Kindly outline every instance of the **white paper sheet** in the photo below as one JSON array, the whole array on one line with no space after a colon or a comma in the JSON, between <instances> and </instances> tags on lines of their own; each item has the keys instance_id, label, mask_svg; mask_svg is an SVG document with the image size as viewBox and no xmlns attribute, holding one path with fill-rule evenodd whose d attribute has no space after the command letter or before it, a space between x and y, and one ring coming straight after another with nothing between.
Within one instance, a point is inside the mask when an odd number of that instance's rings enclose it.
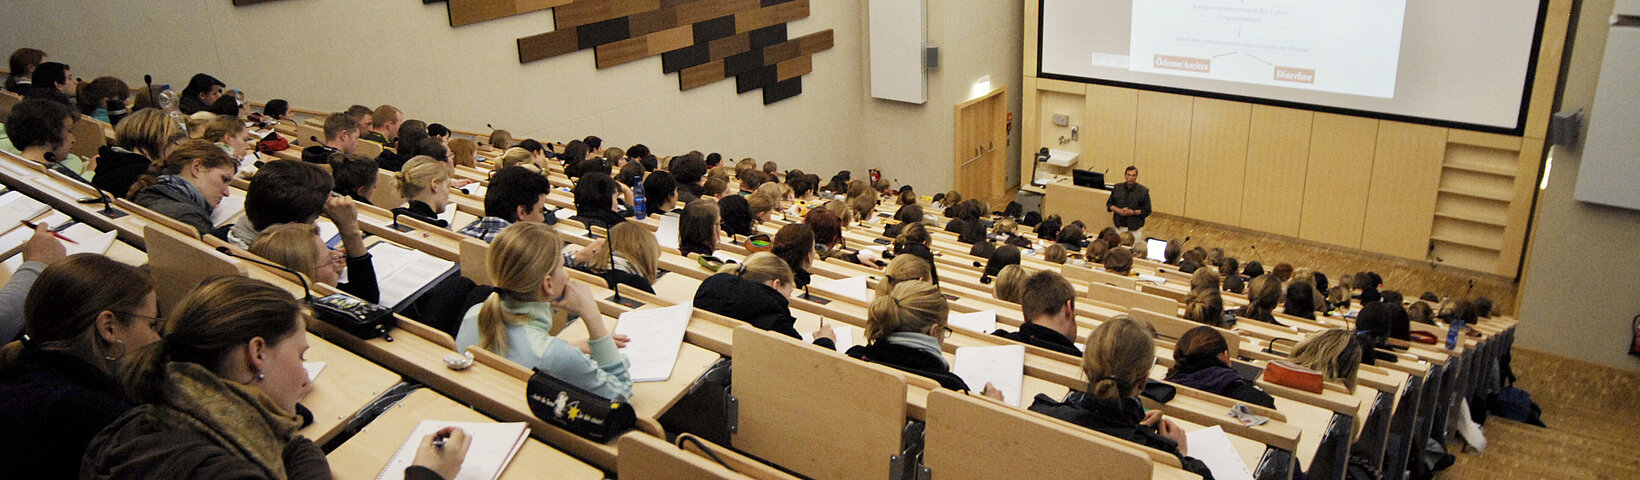
<instances>
[{"instance_id":1,"label":"white paper sheet","mask_svg":"<svg viewBox=\"0 0 1640 480\"><path fill-rule=\"evenodd\" d=\"M665 381L669 378L676 363L687 326L693 312L692 305L687 303L669 307L635 310L623 313L620 317L613 333L628 336L629 340L621 352L628 362L628 371L633 382Z\"/></svg>"},{"instance_id":2,"label":"white paper sheet","mask_svg":"<svg viewBox=\"0 0 1640 480\"><path fill-rule=\"evenodd\" d=\"M453 205L447 205L444 212L437 215L437 218L446 222L446 224L455 228L459 228L456 224L456 216L458 209Z\"/></svg>"},{"instance_id":3,"label":"white paper sheet","mask_svg":"<svg viewBox=\"0 0 1640 480\"><path fill-rule=\"evenodd\" d=\"M467 191L469 195L480 199L484 198L487 193L487 187L483 185L474 183L476 184L469 185L463 188L463 190Z\"/></svg>"},{"instance_id":4,"label":"white paper sheet","mask_svg":"<svg viewBox=\"0 0 1640 480\"><path fill-rule=\"evenodd\" d=\"M1007 345L990 347L963 347L957 349L953 373L962 378L972 392L982 393L987 381L1003 393L1005 403L1018 408L1021 403L1025 349L1023 345Z\"/></svg>"},{"instance_id":5,"label":"white paper sheet","mask_svg":"<svg viewBox=\"0 0 1640 480\"><path fill-rule=\"evenodd\" d=\"M63 242L68 255L84 253L106 254L108 250L117 237L117 231L101 232L90 226L82 223L73 225L60 233L78 243Z\"/></svg>"},{"instance_id":6,"label":"white paper sheet","mask_svg":"<svg viewBox=\"0 0 1640 480\"><path fill-rule=\"evenodd\" d=\"M310 383L316 382L318 377L328 364L323 361L307 361L302 363Z\"/></svg>"},{"instance_id":7,"label":"white paper sheet","mask_svg":"<svg viewBox=\"0 0 1640 480\"><path fill-rule=\"evenodd\" d=\"M51 211L34 223L47 223L51 228L58 228L74 220L68 215L58 211Z\"/></svg>"},{"instance_id":8,"label":"white paper sheet","mask_svg":"<svg viewBox=\"0 0 1640 480\"><path fill-rule=\"evenodd\" d=\"M575 215L575 210L565 208L554 211L554 215L561 220L568 219Z\"/></svg>"},{"instance_id":9,"label":"white paper sheet","mask_svg":"<svg viewBox=\"0 0 1640 480\"><path fill-rule=\"evenodd\" d=\"M20 225L22 221L30 220L43 214L50 209L50 207L19 192L13 191L0 196L0 228L11 228Z\"/></svg>"},{"instance_id":10,"label":"white paper sheet","mask_svg":"<svg viewBox=\"0 0 1640 480\"><path fill-rule=\"evenodd\" d=\"M3 235L0 235L0 253L8 252L23 246L33 236L33 230L20 226L16 228L12 229Z\"/></svg>"},{"instance_id":11,"label":"white paper sheet","mask_svg":"<svg viewBox=\"0 0 1640 480\"><path fill-rule=\"evenodd\" d=\"M1252 474L1234 448L1221 426L1215 426L1186 433L1186 439L1190 455L1206 464L1212 472L1215 479L1226 480L1253 480Z\"/></svg>"},{"instance_id":12,"label":"white paper sheet","mask_svg":"<svg viewBox=\"0 0 1640 480\"><path fill-rule=\"evenodd\" d=\"M1159 286L1166 284L1166 279L1162 277L1151 275L1141 274L1137 276L1137 280L1144 282L1149 282Z\"/></svg>"},{"instance_id":13,"label":"white paper sheet","mask_svg":"<svg viewBox=\"0 0 1640 480\"><path fill-rule=\"evenodd\" d=\"M369 248L376 273L380 292L379 304L391 308L396 307L411 295L433 281L441 274L453 267L454 263L425 253L396 246L382 241Z\"/></svg>"},{"instance_id":14,"label":"white paper sheet","mask_svg":"<svg viewBox=\"0 0 1640 480\"><path fill-rule=\"evenodd\" d=\"M833 321L828 321L827 325L833 328L835 336L835 343L837 351L841 353L845 353L854 346L863 344L864 336L864 331L854 326ZM807 333L801 333L802 340L806 343L811 343L814 339L812 332Z\"/></svg>"},{"instance_id":15,"label":"white paper sheet","mask_svg":"<svg viewBox=\"0 0 1640 480\"><path fill-rule=\"evenodd\" d=\"M469 448L461 465L461 469L453 480L493 480L498 478L528 438L529 426L524 423L482 423L424 420L414 429L378 476L378 480L403 478L404 470L411 465L422 440L445 427L458 427L470 437Z\"/></svg>"},{"instance_id":16,"label":"white paper sheet","mask_svg":"<svg viewBox=\"0 0 1640 480\"><path fill-rule=\"evenodd\" d=\"M867 302L871 301L865 276L857 276L843 279L810 284L811 288L852 298Z\"/></svg>"},{"instance_id":17,"label":"white paper sheet","mask_svg":"<svg viewBox=\"0 0 1640 480\"><path fill-rule=\"evenodd\" d=\"M658 227L655 234L657 242L661 247L676 249L680 247L680 238L679 234L680 220L678 216L670 215L658 215Z\"/></svg>"},{"instance_id":18,"label":"white paper sheet","mask_svg":"<svg viewBox=\"0 0 1640 480\"><path fill-rule=\"evenodd\" d=\"M218 226L225 225L234 220L238 215L244 211L246 198L242 195L235 196L231 195L222 198L219 202L217 207L212 212L210 219L212 226Z\"/></svg>"},{"instance_id":19,"label":"white paper sheet","mask_svg":"<svg viewBox=\"0 0 1640 480\"><path fill-rule=\"evenodd\" d=\"M327 219L322 218L314 222L318 229L320 237L325 241L327 245L337 240L339 236L340 231L337 226Z\"/></svg>"},{"instance_id":20,"label":"white paper sheet","mask_svg":"<svg viewBox=\"0 0 1640 480\"><path fill-rule=\"evenodd\" d=\"M948 323L952 326L958 328L962 328L984 334L988 334L996 329L996 310L985 310L983 311L968 313L951 313L948 317Z\"/></svg>"}]
</instances>

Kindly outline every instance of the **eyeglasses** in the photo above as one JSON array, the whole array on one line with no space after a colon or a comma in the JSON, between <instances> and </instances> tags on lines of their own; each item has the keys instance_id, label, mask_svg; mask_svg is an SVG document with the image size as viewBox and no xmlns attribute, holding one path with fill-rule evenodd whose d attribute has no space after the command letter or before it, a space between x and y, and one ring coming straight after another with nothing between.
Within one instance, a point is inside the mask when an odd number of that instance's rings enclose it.
<instances>
[{"instance_id":1,"label":"eyeglasses","mask_svg":"<svg viewBox=\"0 0 1640 480\"><path fill-rule=\"evenodd\" d=\"M950 338L953 334L954 330L948 326L940 326L940 334L942 339L946 339Z\"/></svg>"},{"instance_id":2,"label":"eyeglasses","mask_svg":"<svg viewBox=\"0 0 1640 480\"><path fill-rule=\"evenodd\" d=\"M110 311L116 315L134 317L141 319L147 320L147 325L156 333L160 331L163 321L162 317L144 315L123 311Z\"/></svg>"}]
</instances>

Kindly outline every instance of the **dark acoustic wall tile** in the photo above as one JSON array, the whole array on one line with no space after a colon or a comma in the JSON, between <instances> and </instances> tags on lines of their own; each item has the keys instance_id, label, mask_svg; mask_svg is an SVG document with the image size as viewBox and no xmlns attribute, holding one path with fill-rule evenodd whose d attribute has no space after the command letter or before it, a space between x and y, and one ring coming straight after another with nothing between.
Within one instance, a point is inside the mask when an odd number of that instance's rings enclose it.
<instances>
[{"instance_id":1,"label":"dark acoustic wall tile","mask_svg":"<svg viewBox=\"0 0 1640 480\"><path fill-rule=\"evenodd\" d=\"M613 19L576 27L579 48L585 49L626 39L630 37L630 26L628 16Z\"/></svg>"},{"instance_id":2,"label":"dark acoustic wall tile","mask_svg":"<svg viewBox=\"0 0 1640 480\"><path fill-rule=\"evenodd\" d=\"M702 22L693 24L694 30L694 43L699 44L707 43L713 40L727 37L735 34L735 16L729 15Z\"/></svg>"},{"instance_id":3,"label":"dark acoustic wall tile","mask_svg":"<svg viewBox=\"0 0 1640 480\"><path fill-rule=\"evenodd\" d=\"M764 50L752 50L747 52L728 57L723 60L725 75L737 75L764 66Z\"/></svg>"},{"instance_id":4,"label":"dark acoustic wall tile","mask_svg":"<svg viewBox=\"0 0 1640 480\"><path fill-rule=\"evenodd\" d=\"M787 25L783 23L755 30L749 32L750 44L750 48L763 48L786 41L788 40Z\"/></svg>"},{"instance_id":5,"label":"dark acoustic wall tile","mask_svg":"<svg viewBox=\"0 0 1640 480\"><path fill-rule=\"evenodd\" d=\"M798 96L802 93L802 77L796 77L788 80L776 83L763 89L764 100L764 104L767 105Z\"/></svg>"},{"instance_id":6,"label":"dark acoustic wall tile","mask_svg":"<svg viewBox=\"0 0 1640 480\"><path fill-rule=\"evenodd\" d=\"M711 57L714 58L724 58L736 54L745 52L751 49L750 36L737 34L729 37L712 41L708 45Z\"/></svg>"},{"instance_id":7,"label":"dark acoustic wall tile","mask_svg":"<svg viewBox=\"0 0 1640 480\"><path fill-rule=\"evenodd\" d=\"M737 93L744 93L776 83L778 75L778 69L774 66L766 66L736 76L736 87Z\"/></svg>"},{"instance_id":8,"label":"dark acoustic wall tile","mask_svg":"<svg viewBox=\"0 0 1640 480\"><path fill-rule=\"evenodd\" d=\"M663 73L670 73L678 72L687 68L704 64L711 60L710 51L708 45L694 45L689 47L662 53Z\"/></svg>"},{"instance_id":9,"label":"dark acoustic wall tile","mask_svg":"<svg viewBox=\"0 0 1640 480\"><path fill-rule=\"evenodd\" d=\"M760 0L760 7L768 7L785 3L791 2L796 0Z\"/></svg>"}]
</instances>

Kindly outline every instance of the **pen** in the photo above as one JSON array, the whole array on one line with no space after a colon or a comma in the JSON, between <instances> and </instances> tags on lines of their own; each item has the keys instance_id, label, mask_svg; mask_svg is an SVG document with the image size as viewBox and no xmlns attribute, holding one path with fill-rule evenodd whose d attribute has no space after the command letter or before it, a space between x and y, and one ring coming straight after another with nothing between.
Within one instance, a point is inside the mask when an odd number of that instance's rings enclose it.
<instances>
[{"instance_id":1,"label":"pen","mask_svg":"<svg viewBox=\"0 0 1640 480\"><path fill-rule=\"evenodd\" d=\"M448 438L449 434L443 431L437 433L433 442L433 446L438 449L443 449L445 445L446 439Z\"/></svg>"},{"instance_id":2,"label":"pen","mask_svg":"<svg viewBox=\"0 0 1640 480\"><path fill-rule=\"evenodd\" d=\"M51 232L53 236L61 240L69 242L69 243L78 244L78 242L63 235L59 233L55 232ZM21 221L21 223L24 226L30 229L38 229L38 226L35 224L26 220Z\"/></svg>"}]
</instances>

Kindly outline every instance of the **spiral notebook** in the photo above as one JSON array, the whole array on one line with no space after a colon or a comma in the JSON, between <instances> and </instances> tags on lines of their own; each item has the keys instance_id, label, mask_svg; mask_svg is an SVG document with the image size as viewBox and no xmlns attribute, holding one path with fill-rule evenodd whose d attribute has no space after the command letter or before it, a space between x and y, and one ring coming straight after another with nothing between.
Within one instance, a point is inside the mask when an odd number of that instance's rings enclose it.
<instances>
[{"instance_id":1,"label":"spiral notebook","mask_svg":"<svg viewBox=\"0 0 1640 480\"><path fill-rule=\"evenodd\" d=\"M412 465L421 441L444 427L458 427L471 437L468 450L459 473L453 480L491 480L498 479L507 466L529 438L529 426L525 423L484 423L423 420L410 434L378 475L377 480L402 479L405 469Z\"/></svg>"}]
</instances>

